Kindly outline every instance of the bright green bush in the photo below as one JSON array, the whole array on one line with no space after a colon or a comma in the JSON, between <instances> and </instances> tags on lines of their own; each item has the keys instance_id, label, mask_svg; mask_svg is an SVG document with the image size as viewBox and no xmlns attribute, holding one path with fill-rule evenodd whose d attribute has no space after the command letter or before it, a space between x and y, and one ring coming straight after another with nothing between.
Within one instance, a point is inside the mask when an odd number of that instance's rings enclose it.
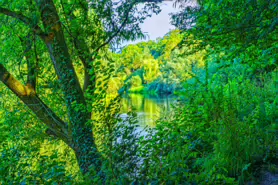
<instances>
[{"instance_id":1,"label":"bright green bush","mask_svg":"<svg viewBox=\"0 0 278 185\"><path fill-rule=\"evenodd\" d=\"M132 76L130 80L130 87L128 91L128 92L137 93L143 92L144 88L142 84L142 80L140 76Z\"/></svg>"},{"instance_id":2,"label":"bright green bush","mask_svg":"<svg viewBox=\"0 0 278 185\"><path fill-rule=\"evenodd\" d=\"M207 78L193 79L186 84L184 96L185 100L181 105L177 106L173 116L167 115L165 119L158 121L156 129L149 138L143 142L145 152L144 153L145 160L142 169L146 171L148 175L145 177L148 182L155 182L159 184L169 183L172 184L178 183L187 184L243 184L250 180L263 164L271 163L275 158L276 144L275 140L276 136L272 129L277 125L277 100L275 86L277 82L277 77L275 73L262 75L254 80L247 78L253 75L246 73L246 66L236 65L217 70L212 73L208 73L208 69L216 65L212 63L207 68ZM233 75L236 71L239 75ZM261 86L257 86L259 81ZM263 84L260 83L264 80Z\"/></svg>"}]
</instances>

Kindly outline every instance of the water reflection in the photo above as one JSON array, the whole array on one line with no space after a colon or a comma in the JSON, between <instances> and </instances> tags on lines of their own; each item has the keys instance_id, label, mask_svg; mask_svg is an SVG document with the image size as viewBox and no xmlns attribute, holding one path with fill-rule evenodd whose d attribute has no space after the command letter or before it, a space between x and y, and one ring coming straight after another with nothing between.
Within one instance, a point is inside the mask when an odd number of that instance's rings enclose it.
<instances>
[{"instance_id":1,"label":"water reflection","mask_svg":"<svg viewBox=\"0 0 278 185\"><path fill-rule=\"evenodd\" d=\"M156 120L166 113L171 110L171 104L173 104L176 98L172 96L154 96L139 94L129 94L122 97L122 107L121 111L123 114L126 113L133 108L136 113L137 113L138 117L139 123L142 127L148 125L146 126L154 127L155 125L155 120Z\"/></svg>"}]
</instances>

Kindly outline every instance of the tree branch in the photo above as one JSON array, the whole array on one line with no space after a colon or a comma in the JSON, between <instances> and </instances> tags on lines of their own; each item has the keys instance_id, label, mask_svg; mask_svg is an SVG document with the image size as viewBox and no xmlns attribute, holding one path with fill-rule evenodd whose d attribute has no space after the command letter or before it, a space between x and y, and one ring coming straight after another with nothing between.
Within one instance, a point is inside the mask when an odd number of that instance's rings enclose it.
<instances>
[{"instance_id":1,"label":"tree branch","mask_svg":"<svg viewBox=\"0 0 278 185\"><path fill-rule=\"evenodd\" d=\"M84 68L84 77L83 92L87 92L86 91L90 85L90 89L94 89L95 87L95 80L91 80L92 74L91 76L89 72L90 70L90 64L93 60L92 59L89 48L84 38L77 38L77 35L72 33L70 29L69 29L63 24L62 24L72 39L73 41L74 46L77 50L77 52L78 56L82 63ZM71 12L67 14L65 10L64 5L62 1L60 1L67 25L71 25L70 24L68 20L68 17L72 20L76 19L76 16ZM85 12L89 11L88 10L88 4L84 5L84 1L83 4L79 1L80 6L84 9Z\"/></svg>"},{"instance_id":2,"label":"tree branch","mask_svg":"<svg viewBox=\"0 0 278 185\"><path fill-rule=\"evenodd\" d=\"M30 18L23 15L23 14L11 11L8 9L0 7L0 14L5 14L3 15L9 16L15 18L19 20L29 27L30 28L39 36L44 40L46 36L46 35L43 31L38 25L39 24L34 24Z\"/></svg>"},{"instance_id":3,"label":"tree branch","mask_svg":"<svg viewBox=\"0 0 278 185\"><path fill-rule=\"evenodd\" d=\"M127 13L125 19L121 25L115 33L110 36L107 40L96 49L95 49L93 53L96 53L97 52L103 47L110 43L113 39L114 38L117 36L126 24L128 20L129 16L129 13L133 7L134 4L130 5L132 6L127 10Z\"/></svg>"},{"instance_id":4,"label":"tree branch","mask_svg":"<svg viewBox=\"0 0 278 185\"><path fill-rule=\"evenodd\" d=\"M18 98L24 102L24 103L42 122L46 124L51 131L53 133L59 138L63 140L65 142L69 144L71 142L69 138L68 137L68 128L67 124L60 119L43 101L39 98L32 87L27 84L27 86L25 86L20 82L11 74L7 71L7 69L2 65L4 64L0 64L0 81L2 81Z\"/></svg>"},{"instance_id":5,"label":"tree branch","mask_svg":"<svg viewBox=\"0 0 278 185\"><path fill-rule=\"evenodd\" d=\"M27 84L29 84L35 91L36 89L36 80L37 76L36 69L36 64L37 63L33 62L32 55L31 50L32 52L32 43L31 36L32 35L28 34L25 39L21 37L19 37L19 38L21 42L22 46L26 48L24 52L24 53L27 63L28 72L27 77Z\"/></svg>"}]
</instances>

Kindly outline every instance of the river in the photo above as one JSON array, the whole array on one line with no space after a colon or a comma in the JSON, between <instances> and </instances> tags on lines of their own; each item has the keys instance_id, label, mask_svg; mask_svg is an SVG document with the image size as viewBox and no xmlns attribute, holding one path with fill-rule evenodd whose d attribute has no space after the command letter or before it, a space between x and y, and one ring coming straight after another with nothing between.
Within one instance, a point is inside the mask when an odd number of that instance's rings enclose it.
<instances>
[{"instance_id":1,"label":"river","mask_svg":"<svg viewBox=\"0 0 278 185\"><path fill-rule=\"evenodd\" d=\"M171 111L172 107L171 105L176 102L176 97L174 96L155 96L139 94L128 94L122 97L122 107L121 112L124 116L129 110L133 109L137 114L138 119L140 127L146 127L144 126L154 127L155 125L155 121L159 118L164 115L164 116Z\"/></svg>"}]
</instances>

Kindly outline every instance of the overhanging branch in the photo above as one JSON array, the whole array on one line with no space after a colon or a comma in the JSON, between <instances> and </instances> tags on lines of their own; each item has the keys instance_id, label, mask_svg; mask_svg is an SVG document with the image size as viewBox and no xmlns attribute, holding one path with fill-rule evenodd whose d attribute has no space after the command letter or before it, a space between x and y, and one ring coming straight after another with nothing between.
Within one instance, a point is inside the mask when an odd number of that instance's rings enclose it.
<instances>
[{"instance_id":1,"label":"overhanging branch","mask_svg":"<svg viewBox=\"0 0 278 185\"><path fill-rule=\"evenodd\" d=\"M2 81L19 99L23 101L23 102L42 122L46 124L53 134L51 135L54 135L63 140L64 142L69 143L71 142L68 135L68 128L67 124L63 121L44 103L37 95L34 90L31 86L25 86L20 82L11 74L6 69L3 64L0 64L0 81Z\"/></svg>"},{"instance_id":2,"label":"overhanging branch","mask_svg":"<svg viewBox=\"0 0 278 185\"><path fill-rule=\"evenodd\" d=\"M39 36L44 40L44 39L46 35L43 31L38 25L33 23L31 18L27 17L20 13L11 11L11 10L1 7L0 8L0 14L4 14L4 15L12 17L17 19L18 20L19 20L29 27L30 28Z\"/></svg>"},{"instance_id":3,"label":"overhanging branch","mask_svg":"<svg viewBox=\"0 0 278 185\"><path fill-rule=\"evenodd\" d=\"M135 4L131 4L130 8L126 11L126 15L124 20L123 22L115 33L110 36L106 41L94 50L93 54L93 56L95 52L96 53L103 47L110 43L121 31L126 24L128 20L129 16L129 13L132 9L134 5Z\"/></svg>"}]
</instances>

